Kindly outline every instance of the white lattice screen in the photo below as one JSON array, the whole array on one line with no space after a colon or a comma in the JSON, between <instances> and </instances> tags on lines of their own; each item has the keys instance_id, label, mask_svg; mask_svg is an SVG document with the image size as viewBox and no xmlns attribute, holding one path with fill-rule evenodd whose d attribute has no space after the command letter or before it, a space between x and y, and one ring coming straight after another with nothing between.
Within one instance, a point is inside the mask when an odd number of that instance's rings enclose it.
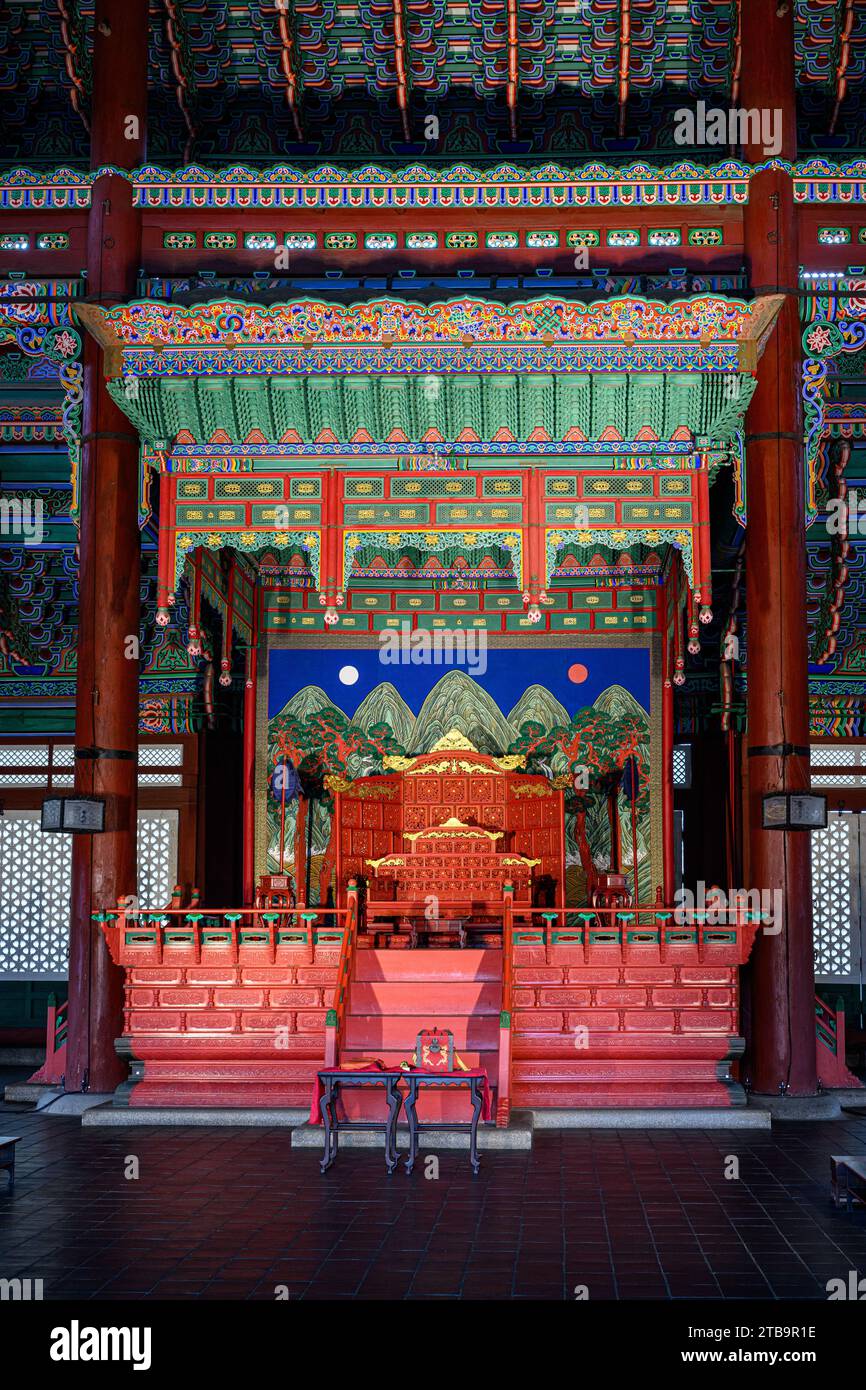
<instances>
[{"instance_id":1,"label":"white lattice screen","mask_svg":"<svg viewBox=\"0 0 866 1390\"><path fill-rule=\"evenodd\" d=\"M0 979L62 978L66 977L71 883L72 836L62 834L43 834L40 827L40 811L10 811L0 818ZM139 906L146 911L167 905L177 873L178 811L140 811L138 818L138 866Z\"/></svg>"},{"instance_id":2,"label":"white lattice screen","mask_svg":"<svg viewBox=\"0 0 866 1390\"><path fill-rule=\"evenodd\" d=\"M813 939L816 977L818 981L842 983L858 979L860 959L861 917L860 862L861 817L855 814L830 812L826 829L812 831Z\"/></svg>"},{"instance_id":3,"label":"white lattice screen","mask_svg":"<svg viewBox=\"0 0 866 1390\"><path fill-rule=\"evenodd\" d=\"M42 833L40 828L41 812L37 811L7 812L0 820L0 977L19 979L41 977L62 978L66 975L71 863L71 836Z\"/></svg>"},{"instance_id":4,"label":"white lattice screen","mask_svg":"<svg viewBox=\"0 0 866 1390\"><path fill-rule=\"evenodd\" d=\"M138 895L141 910L155 910L168 904L177 875L177 855L178 811L138 812L137 860L138 864Z\"/></svg>"}]
</instances>

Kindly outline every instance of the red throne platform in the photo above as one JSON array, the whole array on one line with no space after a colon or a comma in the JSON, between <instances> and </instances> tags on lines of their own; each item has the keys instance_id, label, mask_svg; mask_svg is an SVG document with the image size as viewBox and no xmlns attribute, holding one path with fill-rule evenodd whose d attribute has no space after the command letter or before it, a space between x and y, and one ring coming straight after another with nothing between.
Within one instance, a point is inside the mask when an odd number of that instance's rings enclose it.
<instances>
[{"instance_id":1,"label":"red throne platform","mask_svg":"<svg viewBox=\"0 0 866 1390\"><path fill-rule=\"evenodd\" d=\"M377 1057L391 1067L410 1058L420 1029L449 1028L465 1065L484 1068L497 1090L498 1123L507 1118L509 1103L526 1107L729 1106L744 1098L729 1069L741 1050L737 969L749 956L758 923L744 918L713 927L704 920L680 921L665 907L564 907L564 795L546 779L519 772L520 758L483 755L454 730L426 755L391 759L388 772L335 787L336 908L296 909L272 881L256 908L118 915L102 924L113 959L125 969L125 1024L121 1050L132 1062L129 1105L269 1106L308 1103L310 1082L322 1066ZM395 940L420 941L430 917L460 924L450 935L463 950L389 949ZM445 1099L425 1118L449 1118ZM463 940L475 927L481 940Z\"/></svg>"},{"instance_id":2,"label":"red throne platform","mask_svg":"<svg viewBox=\"0 0 866 1390\"><path fill-rule=\"evenodd\" d=\"M563 794L544 777L520 773L521 757L494 757L479 752L456 730L450 731L426 755L385 759L390 772L358 781L336 797L335 813L338 839L338 879L342 885L352 878L368 878L368 915L374 920L388 917L384 904L393 904L392 918L429 914L431 898L438 900L440 915L501 917L503 883L513 883L516 903L529 907L534 900L561 906L565 879Z\"/></svg>"}]
</instances>

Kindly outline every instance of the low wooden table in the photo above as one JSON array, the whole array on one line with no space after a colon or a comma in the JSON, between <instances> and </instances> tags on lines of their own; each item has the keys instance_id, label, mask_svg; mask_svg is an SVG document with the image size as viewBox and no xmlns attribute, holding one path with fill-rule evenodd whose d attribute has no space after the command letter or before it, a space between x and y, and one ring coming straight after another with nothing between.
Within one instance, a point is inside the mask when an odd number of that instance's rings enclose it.
<instances>
[{"instance_id":1,"label":"low wooden table","mask_svg":"<svg viewBox=\"0 0 866 1390\"><path fill-rule=\"evenodd\" d=\"M491 1103L487 1072L481 1069L473 1072L453 1072L403 1071L401 1075L407 1086L404 1105L409 1131L409 1154L405 1165L407 1174L412 1172L418 1153L418 1135L422 1132L439 1129L445 1129L470 1132L470 1160L474 1174L478 1173L480 1165L477 1147L477 1128L486 1100L489 1109ZM473 1110L472 1119L467 1123L440 1122L425 1124L418 1124L416 1106L420 1087L431 1089L451 1089L463 1087L469 1087Z\"/></svg>"},{"instance_id":2,"label":"low wooden table","mask_svg":"<svg viewBox=\"0 0 866 1390\"><path fill-rule=\"evenodd\" d=\"M850 1210L853 1201L861 1205L866 1204L866 1155L851 1156L832 1155L830 1159L831 1183L831 1197L836 1206L844 1205Z\"/></svg>"},{"instance_id":3,"label":"low wooden table","mask_svg":"<svg viewBox=\"0 0 866 1390\"><path fill-rule=\"evenodd\" d=\"M0 1135L0 1168L8 1171L10 1179L9 1190L14 1186L15 1170L15 1147L21 1136Z\"/></svg>"},{"instance_id":4,"label":"low wooden table","mask_svg":"<svg viewBox=\"0 0 866 1390\"><path fill-rule=\"evenodd\" d=\"M317 1073L321 1093L319 1104L324 1130L324 1153L320 1165L323 1174L331 1167L337 1157L339 1133L345 1131L362 1131L385 1132L385 1156L388 1175L392 1174L398 1164L397 1141L397 1120L402 1100L398 1085L405 1074L398 1069L385 1071L381 1070L352 1071L336 1068L323 1070ZM381 1121L340 1121L336 1115L336 1099L341 1088L368 1089L377 1085L384 1086L388 1108L387 1120Z\"/></svg>"}]
</instances>

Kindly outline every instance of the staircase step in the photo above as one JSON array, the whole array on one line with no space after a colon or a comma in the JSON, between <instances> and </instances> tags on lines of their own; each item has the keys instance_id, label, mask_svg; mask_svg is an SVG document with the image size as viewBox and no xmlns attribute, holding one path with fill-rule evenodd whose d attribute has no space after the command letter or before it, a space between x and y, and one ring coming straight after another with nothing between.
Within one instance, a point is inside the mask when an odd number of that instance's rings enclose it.
<instances>
[{"instance_id":1,"label":"staircase step","mask_svg":"<svg viewBox=\"0 0 866 1390\"><path fill-rule=\"evenodd\" d=\"M575 1034L537 1035L514 1034L513 1055L515 1062L532 1061L555 1063L591 1058L607 1058L619 1065L619 1059L651 1060L671 1057L671 1034L609 1032L605 1033L591 1030L588 1048L577 1050ZM690 1035L688 1039L689 1058L693 1060L708 1059L716 1060L728 1055L731 1045L731 1036L727 1035Z\"/></svg>"},{"instance_id":2,"label":"staircase step","mask_svg":"<svg viewBox=\"0 0 866 1390\"><path fill-rule=\"evenodd\" d=\"M722 1082L707 1079L703 1082L683 1083L662 1082L645 1084L629 1081L619 1086L610 1082L586 1084L538 1082L531 1084L512 1082L512 1108L626 1108L663 1106L667 1108L686 1107L731 1107L733 1094Z\"/></svg>"},{"instance_id":3,"label":"staircase step","mask_svg":"<svg viewBox=\"0 0 866 1390\"><path fill-rule=\"evenodd\" d=\"M450 1029L454 1036L454 1044L458 1051L468 1047L487 1050L497 1049L499 1040L499 1023L498 1012L494 1015L462 1016L431 1010L430 1014L362 1014L350 1013L346 1019L344 1048L361 1049L379 1056L379 1048L403 1049L405 1057L414 1049L418 1032L424 1029Z\"/></svg>"},{"instance_id":4,"label":"staircase step","mask_svg":"<svg viewBox=\"0 0 866 1390\"><path fill-rule=\"evenodd\" d=\"M392 981L396 982L501 981L502 952L494 949L463 949L433 950L420 948L400 950L370 950L358 952L355 958L353 981L360 982Z\"/></svg>"},{"instance_id":5,"label":"staircase step","mask_svg":"<svg viewBox=\"0 0 866 1390\"><path fill-rule=\"evenodd\" d=\"M498 1015L501 1008L501 985L499 981L485 981L454 979L422 982L403 980L356 981L351 984L349 1002L349 1014L366 1014L405 1015L436 1020L438 1015Z\"/></svg>"},{"instance_id":6,"label":"staircase step","mask_svg":"<svg viewBox=\"0 0 866 1390\"><path fill-rule=\"evenodd\" d=\"M612 1060L585 1056L579 1060L552 1059L512 1061L512 1075L514 1082L545 1085L563 1083L574 1085L656 1083L673 1086L680 1083L689 1084L715 1078L715 1059L641 1059L625 1058Z\"/></svg>"}]
</instances>

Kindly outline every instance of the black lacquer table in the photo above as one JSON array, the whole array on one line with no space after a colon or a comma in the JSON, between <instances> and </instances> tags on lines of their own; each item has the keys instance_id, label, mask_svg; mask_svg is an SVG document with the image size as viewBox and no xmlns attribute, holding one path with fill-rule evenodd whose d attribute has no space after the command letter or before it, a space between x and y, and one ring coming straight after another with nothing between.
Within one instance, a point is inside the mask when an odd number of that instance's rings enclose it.
<instances>
[{"instance_id":1,"label":"black lacquer table","mask_svg":"<svg viewBox=\"0 0 866 1390\"><path fill-rule=\"evenodd\" d=\"M444 1129L470 1132L470 1160L474 1174L478 1173L480 1164L477 1145L477 1128L487 1098L488 1111L490 1107L488 1078L485 1071L436 1073L412 1070L401 1073L407 1088L404 1100L404 1107L409 1129L409 1154L405 1164L407 1173L412 1172L418 1153L418 1137L420 1133L431 1130ZM423 1087L429 1089L444 1089L469 1088L473 1111L471 1120L467 1123L442 1122L418 1124L416 1108L419 1091Z\"/></svg>"},{"instance_id":2,"label":"black lacquer table","mask_svg":"<svg viewBox=\"0 0 866 1390\"><path fill-rule=\"evenodd\" d=\"M397 1142L397 1121L402 1099L398 1085L405 1075L401 1070L385 1071L381 1070L347 1071L336 1068L318 1072L318 1078L322 1093L319 1102L324 1129L324 1153L319 1167L324 1174L331 1166L337 1157L339 1132L350 1131L384 1132L385 1137L385 1156L388 1175L392 1174L398 1163ZM388 1110L387 1118L381 1121L349 1121L337 1119L336 1103L340 1089L368 1089L375 1086L384 1086Z\"/></svg>"}]
</instances>

